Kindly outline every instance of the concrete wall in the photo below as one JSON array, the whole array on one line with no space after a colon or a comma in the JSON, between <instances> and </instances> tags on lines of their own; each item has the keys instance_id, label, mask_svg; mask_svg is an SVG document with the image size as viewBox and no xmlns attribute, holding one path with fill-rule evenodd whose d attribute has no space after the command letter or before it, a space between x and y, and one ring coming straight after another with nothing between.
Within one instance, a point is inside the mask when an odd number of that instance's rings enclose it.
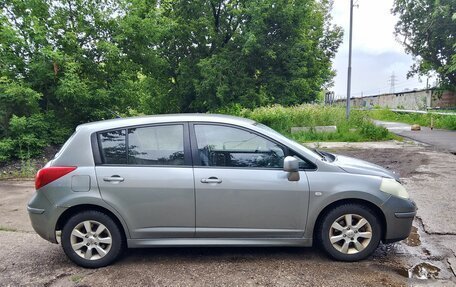
<instances>
[{"instance_id":1,"label":"concrete wall","mask_svg":"<svg viewBox=\"0 0 456 287\"><path fill-rule=\"evenodd\" d=\"M424 110L428 108L456 108L456 95L454 92L446 91L442 93L431 89L428 90L421 90L398 93L377 95L355 98L351 98L350 102L353 107L363 107L370 108L376 106L391 108L395 108L417 110ZM346 99L340 99L335 101L341 104L345 103Z\"/></svg>"},{"instance_id":2,"label":"concrete wall","mask_svg":"<svg viewBox=\"0 0 456 287\"><path fill-rule=\"evenodd\" d=\"M446 91L441 94L436 93L432 96L431 107L436 108L456 108L456 93L454 92Z\"/></svg>"}]
</instances>

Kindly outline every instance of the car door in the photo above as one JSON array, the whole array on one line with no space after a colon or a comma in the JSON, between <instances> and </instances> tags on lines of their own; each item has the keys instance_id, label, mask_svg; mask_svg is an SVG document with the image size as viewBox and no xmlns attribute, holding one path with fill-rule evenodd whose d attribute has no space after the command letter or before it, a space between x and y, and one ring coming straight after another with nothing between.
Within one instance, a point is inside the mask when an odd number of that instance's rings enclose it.
<instances>
[{"instance_id":1,"label":"car door","mask_svg":"<svg viewBox=\"0 0 456 287\"><path fill-rule=\"evenodd\" d=\"M189 144L188 125L183 123L177 123L128 128L106 131L98 133L99 151L99 161L96 166L97 178L102 198L119 212L127 224L132 238L137 239L167 237L193 237L195 230L195 208L194 183Z\"/></svg>"},{"instance_id":2,"label":"car door","mask_svg":"<svg viewBox=\"0 0 456 287\"><path fill-rule=\"evenodd\" d=\"M300 171L300 181L289 181L287 173L283 171L283 159L288 151L285 147L253 131L240 127L227 125L206 123L191 123L196 199L196 236L205 238L216 237L241 238L276 237L289 238L302 236L305 228L309 196L309 188L305 171Z\"/></svg>"}]
</instances>

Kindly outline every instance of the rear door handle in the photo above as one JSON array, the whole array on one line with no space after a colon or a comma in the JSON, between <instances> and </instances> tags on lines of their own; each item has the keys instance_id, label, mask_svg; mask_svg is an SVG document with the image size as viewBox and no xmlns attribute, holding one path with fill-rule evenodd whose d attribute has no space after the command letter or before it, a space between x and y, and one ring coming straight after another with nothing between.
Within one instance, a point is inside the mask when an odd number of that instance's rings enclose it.
<instances>
[{"instance_id":1,"label":"rear door handle","mask_svg":"<svg viewBox=\"0 0 456 287\"><path fill-rule=\"evenodd\" d=\"M201 179L201 183L215 183L217 184L222 183L222 180L215 177L208 177L210 178L205 178Z\"/></svg>"},{"instance_id":2,"label":"rear door handle","mask_svg":"<svg viewBox=\"0 0 456 287\"><path fill-rule=\"evenodd\" d=\"M125 179L119 176L113 175L115 176L107 177L106 177L102 179L106 182L110 182L117 183L125 181L123 180Z\"/></svg>"}]
</instances>

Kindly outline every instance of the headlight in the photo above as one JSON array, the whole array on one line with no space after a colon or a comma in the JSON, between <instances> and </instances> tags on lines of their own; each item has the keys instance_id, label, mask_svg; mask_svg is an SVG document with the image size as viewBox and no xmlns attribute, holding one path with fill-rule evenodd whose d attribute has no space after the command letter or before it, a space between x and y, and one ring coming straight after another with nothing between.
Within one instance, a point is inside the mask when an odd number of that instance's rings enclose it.
<instances>
[{"instance_id":1,"label":"headlight","mask_svg":"<svg viewBox=\"0 0 456 287\"><path fill-rule=\"evenodd\" d=\"M398 182L394 179L387 178L383 178L380 186L380 190L386 193L388 193L401 198L408 199L409 195L405 188Z\"/></svg>"}]
</instances>

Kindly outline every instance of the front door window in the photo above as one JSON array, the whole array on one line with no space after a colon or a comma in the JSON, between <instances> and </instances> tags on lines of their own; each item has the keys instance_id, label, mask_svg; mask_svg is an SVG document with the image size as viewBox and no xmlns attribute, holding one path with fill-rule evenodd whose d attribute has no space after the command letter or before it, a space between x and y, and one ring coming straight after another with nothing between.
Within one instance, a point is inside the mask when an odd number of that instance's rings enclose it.
<instances>
[{"instance_id":1,"label":"front door window","mask_svg":"<svg viewBox=\"0 0 456 287\"><path fill-rule=\"evenodd\" d=\"M200 163L197 165L219 167L237 167L241 168L245 167L258 168L283 168L284 151L279 145L256 134L248 131L232 127L212 125L195 125L195 129Z\"/></svg>"}]
</instances>

